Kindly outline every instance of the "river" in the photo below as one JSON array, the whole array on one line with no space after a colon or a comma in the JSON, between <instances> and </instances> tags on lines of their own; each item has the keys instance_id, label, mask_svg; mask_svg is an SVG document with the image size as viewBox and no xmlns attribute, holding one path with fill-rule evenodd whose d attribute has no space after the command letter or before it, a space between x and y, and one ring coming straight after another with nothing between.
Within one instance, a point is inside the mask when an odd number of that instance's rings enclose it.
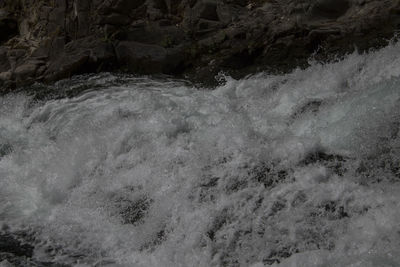
<instances>
[{"instance_id":1,"label":"river","mask_svg":"<svg viewBox=\"0 0 400 267\"><path fill-rule=\"evenodd\" d=\"M354 53L339 61L325 64L314 62L306 69L280 75L261 73L239 80L220 75L225 82L214 89L194 87L188 81L107 73L77 76L50 86L34 85L46 90L47 97L38 97L25 91L0 97L0 223L3 235L30 247L30 258L8 254L8 262L14 261L23 266L88 266L243 266L334 267L352 266L369 267L400 266L400 44L392 44L380 50L361 55Z\"/></svg>"}]
</instances>

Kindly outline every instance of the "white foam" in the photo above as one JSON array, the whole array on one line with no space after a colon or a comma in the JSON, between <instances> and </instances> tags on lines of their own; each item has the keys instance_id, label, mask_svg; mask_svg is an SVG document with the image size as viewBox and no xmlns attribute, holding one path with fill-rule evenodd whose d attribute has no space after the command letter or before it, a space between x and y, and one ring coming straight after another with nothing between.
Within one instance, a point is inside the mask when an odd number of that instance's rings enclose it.
<instances>
[{"instance_id":1,"label":"white foam","mask_svg":"<svg viewBox=\"0 0 400 267\"><path fill-rule=\"evenodd\" d=\"M261 74L237 81L227 77L227 83L213 91L196 89L177 81L165 81L105 74L61 82L57 86L101 85L102 89L88 91L76 97L31 105L31 98L25 95L10 95L0 99L0 145L6 144L13 149L0 154L0 221L16 229L27 226L34 230L38 241L35 248L35 257L41 260L88 265L103 262L112 266L259 266L267 264L275 266L395 266L400 264L399 222L399 186L393 165L398 161L399 136L394 133L399 122L400 74L399 59L400 45L395 44L376 52L365 55L354 54L342 61L326 65L315 64L307 69L280 76ZM326 156L319 159L306 158L323 151ZM360 169L361 164L369 164L364 172ZM49 247L54 247L54 254L49 254Z\"/></svg>"}]
</instances>

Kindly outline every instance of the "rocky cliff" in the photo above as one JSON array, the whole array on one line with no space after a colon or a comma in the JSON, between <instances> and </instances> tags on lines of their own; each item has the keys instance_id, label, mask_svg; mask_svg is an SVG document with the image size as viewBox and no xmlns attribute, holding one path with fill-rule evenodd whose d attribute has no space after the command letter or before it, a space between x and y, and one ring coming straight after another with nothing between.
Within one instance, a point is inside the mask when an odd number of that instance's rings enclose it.
<instances>
[{"instance_id":1,"label":"rocky cliff","mask_svg":"<svg viewBox=\"0 0 400 267\"><path fill-rule=\"evenodd\" d=\"M82 73L106 71L120 71L144 74L158 74L185 75L201 81L211 80L221 70L235 76L239 76L262 70L273 70L286 71L298 66L304 66L311 55L318 59L326 59L333 55L340 55L357 49L361 51L383 45L394 36L400 25L400 1L394 0L170 0L0 0L0 92L37 81L50 82Z\"/></svg>"}]
</instances>

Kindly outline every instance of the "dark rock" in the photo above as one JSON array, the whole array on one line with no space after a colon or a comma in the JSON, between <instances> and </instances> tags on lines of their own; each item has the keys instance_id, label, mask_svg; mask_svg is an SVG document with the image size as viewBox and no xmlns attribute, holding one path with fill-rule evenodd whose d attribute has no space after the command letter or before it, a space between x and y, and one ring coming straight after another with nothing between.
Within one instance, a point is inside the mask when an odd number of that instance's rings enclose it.
<instances>
[{"instance_id":1,"label":"dark rock","mask_svg":"<svg viewBox=\"0 0 400 267\"><path fill-rule=\"evenodd\" d=\"M60 27L64 27L65 19L65 8L60 7L58 8L52 9L49 13L49 18L48 16L49 23L54 25L53 27L55 28ZM51 29L50 32L52 32Z\"/></svg>"},{"instance_id":2,"label":"dark rock","mask_svg":"<svg viewBox=\"0 0 400 267\"><path fill-rule=\"evenodd\" d=\"M125 41L119 43L116 48L118 60L121 65L126 65L129 71L146 74L153 73L163 73L172 74L179 71L179 68L183 62L183 58L179 50L180 49L167 49L161 46L144 44L136 42Z\"/></svg>"},{"instance_id":3,"label":"dark rock","mask_svg":"<svg viewBox=\"0 0 400 267\"><path fill-rule=\"evenodd\" d=\"M218 21L219 19L217 11L217 2L214 0L199 0L193 9L194 13L197 14L198 18L206 19L207 20Z\"/></svg>"},{"instance_id":4,"label":"dark rock","mask_svg":"<svg viewBox=\"0 0 400 267\"><path fill-rule=\"evenodd\" d=\"M88 62L89 56L87 53L83 53L73 54L63 53L65 54L60 55L58 59L52 62L46 74L45 80L48 81L57 81L57 80L70 77L75 74L78 74L79 72L85 65Z\"/></svg>"},{"instance_id":5,"label":"dark rock","mask_svg":"<svg viewBox=\"0 0 400 267\"><path fill-rule=\"evenodd\" d=\"M14 74L18 85L23 85L31 80L34 80L36 72L36 71L38 68L38 64L36 64L33 62L28 62L28 63L18 66L15 70Z\"/></svg>"},{"instance_id":6,"label":"dark rock","mask_svg":"<svg viewBox=\"0 0 400 267\"><path fill-rule=\"evenodd\" d=\"M124 31L120 31L119 33L115 35L115 39L123 41L132 41L141 43L145 44L149 44L158 45L167 48L175 46L180 44L186 39L185 33L182 29L174 25L161 27L153 24L154 25L146 25L132 28Z\"/></svg>"},{"instance_id":7,"label":"dark rock","mask_svg":"<svg viewBox=\"0 0 400 267\"><path fill-rule=\"evenodd\" d=\"M3 82L11 80L12 76L12 73L9 71L5 72L1 72L0 75L0 81L4 81Z\"/></svg>"},{"instance_id":8,"label":"dark rock","mask_svg":"<svg viewBox=\"0 0 400 267\"><path fill-rule=\"evenodd\" d=\"M61 54L54 56L45 74L44 81L54 81L65 78L71 77L72 75L79 74L86 72L98 72L108 70L113 65L115 56L111 44L89 37L90 38L82 39L79 41L74 41L65 46L64 50Z\"/></svg>"},{"instance_id":9,"label":"dark rock","mask_svg":"<svg viewBox=\"0 0 400 267\"><path fill-rule=\"evenodd\" d=\"M43 56L48 56L52 58L58 57L58 55L62 53L64 51L65 43L66 45L65 38L61 37L58 37L53 39L52 38L51 42L47 43L43 46L40 48L44 49L43 54Z\"/></svg>"},{"instance_id":10,"label":"dark rock","mask_svg":"<svg viewBox=\"0 0 400 267\"><path fill-rule=\"evenodd\" d=\"M335 19L345 14L348 9L349 9L350 5L349 1L347 0L317 0L317 1L313 6L311 10L311 16L316 18L327 19Z\"/></svg>"},{"instance_id":11,"label":"dark rock","mask_svg":"<svg viewBox=\"0 0 400 267\"><path fill-rule=\"evenodd\" d=\"M113 13L123 14L127 15L131 13L133 9L135 9L139 7L145 3L145 0L114 0L110 1L105 1L98 6L98 10L101 16L102 15L107 15Z\"/></svg>"},{"instance_id":12,"label":"dark rock","mask_svg":"<svg viewBox=\"0 0 400 267\"><path fill-rule=\"evenodd\" d=\"M10 66L7 54L7 48L5 47L1 47L0 45L0 73L4 71L5 71L9 70L11 66Z\"/></svg>"},{"instance_id":13,"label":"dark rock","mask_svg":"<svg viewBox=\"0 0 400 267\"><path fill-rule=\"evenodd\" d=\"M221 4L217 6L217 12L219 21L227 25L231 23L236 22L239 20L239 16L245 12L246 12L243 8L235 6L236 5L227 5ZM242 2L246 2L248 1L244 1Z\"/></svg>"},{"instance_id":14,"label":"dark rock","mask_svg":"<svg viewBox=\"0 0 400 267\"><path fill-rule=\"evenodd\" d=\"M125 15L116 13L111 13L111 14L107 16L102 18L100 22L101 24L120 25L126 25L130 23L132 19Z\"/></svg>"},{"instance_id":15,"label":"dark rock","mask_svg":"<svg viewBox=\"0 0 400 267\"><path fill-rule=\"evenodd\" d=\"M284 0L280 1L214 0L92 0L58 1L22 0L18 1L0 1L0 43L4 44L0 49L0 63L1 83L26 84L36 81L54 81L77 73L124 69L130 72L149 73L183 74L196 81L215 83L214 76L221 71L238 78L257 71L286 72L296 67L306 67L311 54L317 60L327 60L356 50L363 51L384 46L397 31L400 24L400 2L388 0ZM36 66L29 63L34 57L45 61L45 65Z\"/></svg>"},{"instance_id":16,"label":"dark rock","mask_svg":"<svg viewBox=\"0 0 400 267\"><path fill-rule=\"evenodd\" d=\"M198 25L199 32L200 34L205 31L209 30L213 30L217 29L222 25L217 21L205 19L200 19L197 25Z\"/></svg>"},{"instance_id":17,"label":"dark rock","mask_svg":"<svg viewBox=\"0 0 400 267\"><path fill-rule=\"evenodd\" d=\"M10 38L15 36L19 34L18 25L17 20L13 17L4 9L0 9L0 43L2 43L9 40Z\"/></svg>"}]
</instances>

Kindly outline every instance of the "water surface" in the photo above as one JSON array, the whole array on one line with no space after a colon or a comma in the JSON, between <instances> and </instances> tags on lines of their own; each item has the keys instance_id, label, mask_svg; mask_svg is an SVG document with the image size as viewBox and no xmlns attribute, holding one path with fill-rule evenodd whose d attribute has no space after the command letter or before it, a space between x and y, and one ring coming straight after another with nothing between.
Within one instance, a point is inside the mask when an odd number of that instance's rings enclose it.
<instances>
[{"instance_id":1,"label":"water surface","mask_svg":"<svg viewBox=\"0 0 400 267\"><path fill-rule=\"evenodd\" d=\"M226 83L213 90L199 89L183 81L107 74L79 76L44 89L55 93L50 99L40 100L27 93L11 94L0 98L0 220L5 232L32 246L32 259L18 259L23 264L55 263L76 266L270 266L400 266L400 51L400 45L395 44L378 51L363 55L354 54L339 62L327 64L313 63L311 67L284 75L260 74L237 81L226 76Z\"/></svg>"}]
</instances>

